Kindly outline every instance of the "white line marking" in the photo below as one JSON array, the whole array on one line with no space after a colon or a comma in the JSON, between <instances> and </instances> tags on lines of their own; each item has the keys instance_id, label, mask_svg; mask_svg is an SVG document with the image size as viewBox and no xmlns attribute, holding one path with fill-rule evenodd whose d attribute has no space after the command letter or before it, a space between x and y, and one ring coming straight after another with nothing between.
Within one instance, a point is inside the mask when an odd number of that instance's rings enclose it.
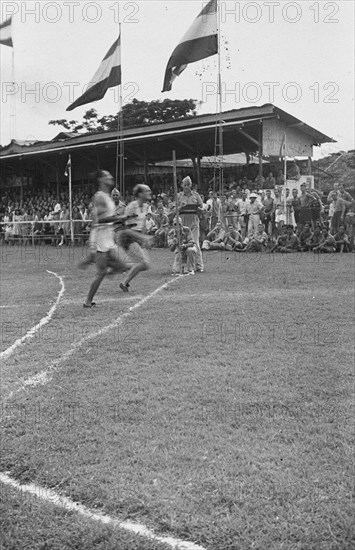
<instances>
[{"instance_id":1,"label":"white line marking","mask_svg":"<svg viewBox=\"0 0 355 550\"><path fill-rule=\"evenodd\" d=\"M0 481L24 493L28 493L48 503L49 502L54 505L69 511L75 512L92 520L98 521L104 524L110 524L114 527L126 530L149 539L163 543L171 547L175 550L204 550L206 549L191 542L185 541L171 537L158 536L149 529L143 525L134 523L129 521L120 521L112 517L90 509L80 504L76 503L67 497L61 495L47 488L38 486L34 484L22 485L8 475L0 473Z\"/></svg>"},{"instance_id":2,"label":"white line marking","mask_svg":"<svg viewBox=\"0 0 355 550\"><path fill-rule=\"evenodd\" d=\"M127 312L121 315L111 323L103 327L98 331L92 332L72 345L72 347L68 350L59 358L51 363L47 368L47 369L40 372L24 381L18 389L13 391L8 395L7 400L11 399L14 395L22 391L29 386L34 387L38 385L45 385L51 380L50 373L54 371L86 343L91 340L97 337L105 334L111 330L121 325L125 319L133 313L137 309L142 306L153 297L176 281L185 276L181 275L182 276L176 276L159 287L148 295L142 298L135 304L129 308ZM96 310L89 310L92 312Z\"/></svg>"},{"instance_id":3,"label":"white line marking","mask_svg":"<svg viewBox=\"0 0 355 550\"><path fill-rule=\"evenodd\" d=\"M98 307L103 303L122 303L135 300L140 299L144 296L137 294L139 295L123 296L119 297L121 298L106 298L102 299L100 298L97 303ZM62 301L62 305L79 304L82 306L83 302L82 300L72 300L68 299Z\"/></svg>"},{"instance_id":4,"label":"white line marking","mask_svg":"<svg viewBox=\"0 0 355 550\"><path fill-rule=\"evenodd\" d=\"M12 355L15 350L23 343L27 340L33 338L38 330L48 323L51 319L59 303L61 298L65 291L65 287L63 279L54 272L47 270L47 273L51 274L58 278L61 284L61 288L58 294L57 298L55 302L46 315L21 338L17 339L9 348L0 353L0 358L5 359Z\"/></svg>"}]
</instances>

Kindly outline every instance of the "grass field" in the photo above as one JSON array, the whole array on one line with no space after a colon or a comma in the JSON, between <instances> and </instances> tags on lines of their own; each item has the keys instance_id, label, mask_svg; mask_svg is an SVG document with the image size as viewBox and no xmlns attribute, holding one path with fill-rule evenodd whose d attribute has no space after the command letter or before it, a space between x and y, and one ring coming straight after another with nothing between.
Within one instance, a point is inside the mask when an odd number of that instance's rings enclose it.
<instances>
[{"instance_id":1,"label":"grass field","mask_svg":"<svg viewBox=\"0 0 355 550\"><path fill-rule=\"evenodd\" d=\"M0 469L22 483L35 483L116 518L144 524L156 533L194 542L209 550L310 550L351 549L355 543L353 521L353 445L354 391L353 346L354 255L315 256L308 254L287 256L206 252L205 273L176 279L144 302L144 298L171 280L172 255L166 250L152 250L152 269L134 281L131 295L121 294L117 279L105 280L96 298L97 308L85 311L82 305L94 272L75 269L83 251L2 249L1 310L2 316L1 351L5 350L43 318L57 297L61 283L48 269L64 279L65 291L52 319L2 363L2 436ZM1 487L1 501L3 524L2 549L166 550L166 546L110 526L104 526L7 487ZM138 301L140 305L123 317Z\"/></svg>"}]
</instances>

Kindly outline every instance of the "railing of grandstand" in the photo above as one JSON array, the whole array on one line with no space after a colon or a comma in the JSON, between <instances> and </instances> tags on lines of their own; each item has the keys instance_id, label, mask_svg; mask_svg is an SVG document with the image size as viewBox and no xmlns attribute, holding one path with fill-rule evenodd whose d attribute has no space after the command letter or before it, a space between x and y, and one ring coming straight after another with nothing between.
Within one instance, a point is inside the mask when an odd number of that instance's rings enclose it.
<instances>
[{"instance_id":1,"label":"railing of grandstand","mask_svg":"<svg viewBox=\"0 0 355 550\"><path fill-rule=\"evenodd\" d=\"M25 225L32 226L29 232L26 236L20 232L17 236L12 234L12 238L15 236L23 239L27 238L32 240L32 244L35 245L35 240L42 237L52 238L61 236L58 234L40 234L36 235L34 229L36 224L41 225L48 224L52 226L56 225L63 226L66 224L71 228L68 234L73 245L75 241L74 227L74 223L88 225L94 221L90 219L86 220L78 219L69 219L65 220L30 220L18 221L14 220L4 221L0 222L0 227L11 227L12 229L16 226ZM89 233L86 235L89 236ZM84 234L80 234L81 236Z\"/></svg>"}]
</instances>

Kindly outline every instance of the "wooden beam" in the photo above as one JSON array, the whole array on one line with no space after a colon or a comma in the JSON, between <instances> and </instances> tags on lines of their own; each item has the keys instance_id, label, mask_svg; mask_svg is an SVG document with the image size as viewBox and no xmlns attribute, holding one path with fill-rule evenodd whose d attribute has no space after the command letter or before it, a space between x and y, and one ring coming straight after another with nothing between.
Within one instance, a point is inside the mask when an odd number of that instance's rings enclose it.
<instances>
[{"instance_id":1,"label":"wooden beam","mask_svg":"<svg viewBox=\"0 0 355 550\"><path fill-rule=\"evenodd\" d=\"M246 131L239 128L240 129L236 129L237 133L238 132L249 140L253 143L259 147L259 140L257 140L248 134Z\"/></svg>"},{"instance_id":2,"label":"wooden beam","mask_svg":"<svg viewBox=\"0 0 355 550\"><path fill-rule=\"evenodd\" d=\"M174 137L174 141L179 144L183 147L189 151L193 153L195 159L196 153L196 152L194 148L188 144L183 141L182 139Z\"/></svg>"}]
</instances>

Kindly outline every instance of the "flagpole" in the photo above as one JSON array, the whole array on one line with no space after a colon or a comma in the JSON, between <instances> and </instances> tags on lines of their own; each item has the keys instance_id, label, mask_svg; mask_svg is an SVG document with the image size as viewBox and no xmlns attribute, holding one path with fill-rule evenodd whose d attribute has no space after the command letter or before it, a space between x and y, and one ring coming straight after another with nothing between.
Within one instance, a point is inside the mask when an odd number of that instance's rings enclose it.
<instances>
[{"instance_id":1,"label":"flagpole","mask_svg":"<svg viewBox=\"0 0 355 550\"><path fill-rule=\"evenodd\" d=\"M175 209L175 213L177 224L176 223L177 233L177 237L179 253L181 254L181 250L180 248L181 244L180 233L180 228L178 202L178 196L177 175L176 154L176 150L173 150L172 155L173 153L173 169L174 191ZM182 260L181 258L180 267L180 273L182 273Z\"/></svg>"},{"instance_id":2,"label":"flagpole","mask_svg":"<svg viewBox=\"0 0 355 550\"><path fill-rule=\"evenodd\" d=\"M69 153L68 164L69 185L69 209L70 221L71 241L74 246L74 231L72 215L72 169L71 160L71 156Z\"/></svg>"},{"instance_id":3,"label":"flagpole","mask_svg":"<svg viewBox=\"0 0 355 550\"><path fill-rule=\"evenodd\" d=\"M221 68L221 9L220 0L217 0L217 14L218 36L218 97L219 119L219 155L220 159L219 168L220 194L222 196L223 188L223 156L224 152L223 143L222 111L222 91Z\"/></svg>"},{"instance_id":4,"label":"flagpole","mask_svg":"<svg viewBox=\"0 0 355 550\"><path fill-rule=\"evenodd\" d=\"M286 198L287 178L287 135L285 130L284 141L284 207L286 223L287 223L287 204Z\"/></svg>"},{"instance_id":5,"label":"flagpole","mask_svg":"<svg viewBox=\"0 0 355 550\"><path fill-rule=\"evenodd\" d=\"M16 93L12 94L10 109L10 141L16 138L17 131L16 126ZM12 50L11 67L11 77L14 91L15 93L15 85L16 81L15 74L15 62L14 39L13 42ZM14 36L13 23L13 18L12 21L12 27L11 31L13 37Z\"/></svg>"},{"instance_id":6,"label":"flagpole","mask_svg":"<svg viewBox=\"0 0 355 550\"><path fill-rule=\"evenodd\" d=\"M119 105L117 125L117 136L116 159L116 186L119 179L119 189L122 196L124 197L125 192L124 179L124 155L123 132L123 116L122 109L123 105L122 92L122 76L121 78L121 82L118 86L119 101ZM119 23L119 35L120 39L119 52L119 64L122 70L121 54L122 44L122 25L123 24Z\"/></svg>"}]
</instances>

